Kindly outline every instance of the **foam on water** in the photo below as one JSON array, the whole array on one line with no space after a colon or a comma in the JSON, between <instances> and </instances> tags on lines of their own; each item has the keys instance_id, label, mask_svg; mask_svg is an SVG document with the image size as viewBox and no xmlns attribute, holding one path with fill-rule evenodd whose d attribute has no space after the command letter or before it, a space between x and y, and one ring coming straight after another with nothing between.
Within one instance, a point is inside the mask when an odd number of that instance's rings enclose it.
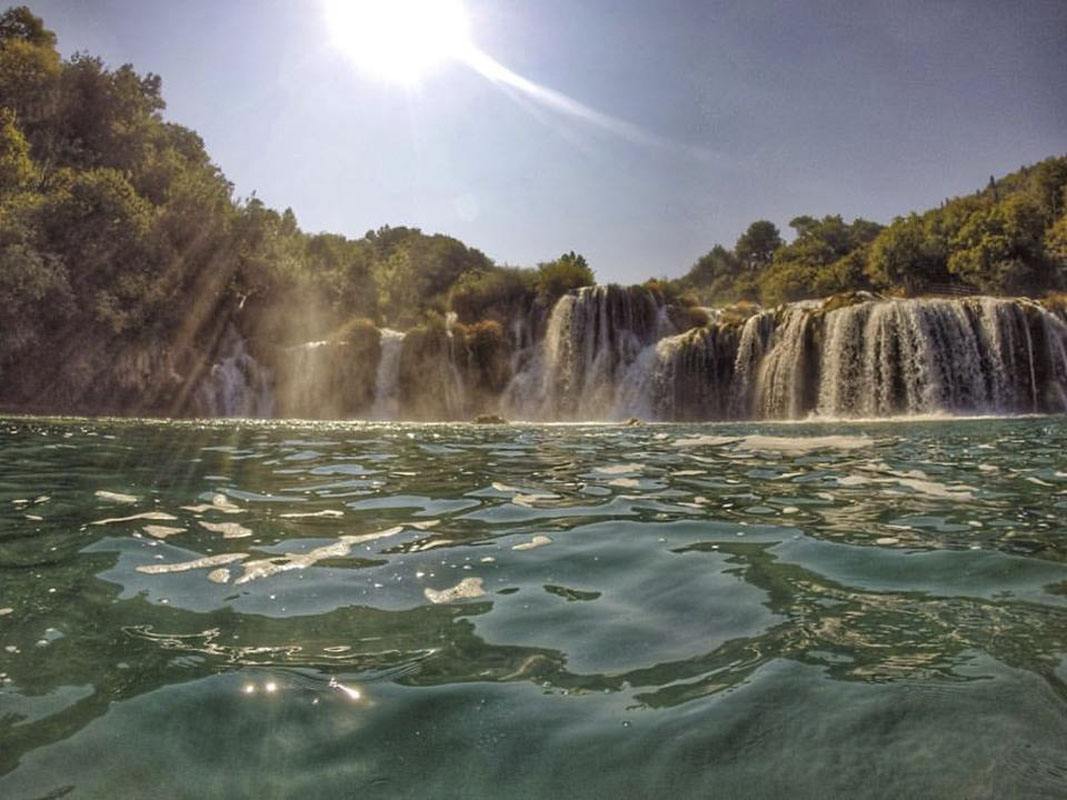
<instances>
[{"instance_id":1,"label":"foam on water","mask_svg":"<svg viewBox=\"0 0 1067 800\"><path fill-rule=\"evenodd\" d=\"M249 557L247 553L225 553L212 556L206 556L188 561L177 563L140 565L136 567L137 571L144 574L153 575L180 573L194 570L207 569L243 560Z\"/></svg>"}]
</instances>

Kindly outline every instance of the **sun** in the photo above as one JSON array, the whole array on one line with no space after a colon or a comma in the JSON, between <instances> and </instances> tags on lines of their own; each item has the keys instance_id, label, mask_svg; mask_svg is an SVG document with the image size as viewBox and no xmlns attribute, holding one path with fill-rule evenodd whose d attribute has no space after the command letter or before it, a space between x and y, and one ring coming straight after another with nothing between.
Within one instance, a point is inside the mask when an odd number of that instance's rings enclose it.
<instances>
[{"instance_id":1,"label":"sun","mask_svg":"<svg viewBox=\"0 0 1067 800\"><path fill-rule=\"evenodd\" d=\"M470 37L468 18L461 0L323 0L326 22L333 43L363 71L385 81L409 85L416 84L449 60L461 59L473 49Z\"/></svg>"}]
</instances>

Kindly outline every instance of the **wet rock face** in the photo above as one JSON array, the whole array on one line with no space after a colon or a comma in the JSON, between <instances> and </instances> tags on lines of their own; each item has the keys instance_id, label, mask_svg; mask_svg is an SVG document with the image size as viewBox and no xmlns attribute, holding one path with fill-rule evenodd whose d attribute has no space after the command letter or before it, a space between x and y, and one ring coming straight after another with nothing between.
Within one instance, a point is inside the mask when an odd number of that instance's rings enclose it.
<instances>
[{"instance_id":1,"label":"wet rock face","mask_svg":"<svg viewBox=\"0 0 1067 800\"><path fill-rule=\"evenodd\" d=\"M188 354L184 357L160 343L150 342L124 343L110 340L90 341L73 337L62 351L52 350L32 354L20 363L5 365L0 371L0 407L30 413L53 413L148 416L181 415L189 394L197 383L188 376L195 374L196 357Z\"/></svg>"},{"instance_id":2,"label":"wet rock face","mask_svg":"<svg viewBox=\"0 0 1067 800\"><path fill-rule=\"evenodd\" d=\"M421 420L465 420L480 414L496 414L500 394L511 378L512 345L499 322L488 321L468 326L449 320L443 325L431 325L415 329L406 336L400 360L399 385L401 418Z\"/></svg>"}]
</instances>

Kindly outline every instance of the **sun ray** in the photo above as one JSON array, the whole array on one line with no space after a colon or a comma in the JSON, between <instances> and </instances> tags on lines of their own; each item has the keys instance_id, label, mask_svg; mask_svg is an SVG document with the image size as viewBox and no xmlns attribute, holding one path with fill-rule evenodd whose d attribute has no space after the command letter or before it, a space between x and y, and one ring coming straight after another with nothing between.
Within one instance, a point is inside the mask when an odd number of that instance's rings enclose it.
<instances>
[{"instance_id":1,"label":"sun ray","mask_svg":"<svg viewBox=\"0 0 1067 800\"><path fill-rule=\"evenodd\" d=\"M701 160L708 160L714 157L714 153L706 148L684 144L651 132L640 126L590 107L563 93L537 83L513 71L480 49L472 47L464 55L463 60L468 66L493 83L514 89L548 109L581 121L636 144L655 147L681 150Z\"/></svg>"}]
</instances>

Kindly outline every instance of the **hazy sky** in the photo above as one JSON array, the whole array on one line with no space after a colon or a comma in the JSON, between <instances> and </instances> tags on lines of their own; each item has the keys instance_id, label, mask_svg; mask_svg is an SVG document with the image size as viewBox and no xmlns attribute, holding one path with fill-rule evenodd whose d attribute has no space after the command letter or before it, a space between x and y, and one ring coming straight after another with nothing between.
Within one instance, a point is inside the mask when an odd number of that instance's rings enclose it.
<instances>
[{"instance_id":1,"label":"hazy sky","mask_svg":"<svg viewBox=\"0 0 1067 800\"><path fill-rule=\"evenodd\" d=\"M881 221L981 187L987 179L1067 149L1067 1L950 2L749 0L729 3L667 0L465 0L479 48L515 73L649 133L641 142L545 108L459 64L447 65L410 90L368 78L331 45L319 0L30 0L28 4L57 34L64 55L80 50L162 75L168 118L197 130L241 197L253 193L276 208L292 207L304 228L358 235L383 224L406 224L459 237L501 263L532 265L572 248L586 255L601 280L633 281L652 275L679 275L716 242L732 244L749 222L764 216L784 227L794 215L838 213Z\"/></svg>"}]
</instances>

